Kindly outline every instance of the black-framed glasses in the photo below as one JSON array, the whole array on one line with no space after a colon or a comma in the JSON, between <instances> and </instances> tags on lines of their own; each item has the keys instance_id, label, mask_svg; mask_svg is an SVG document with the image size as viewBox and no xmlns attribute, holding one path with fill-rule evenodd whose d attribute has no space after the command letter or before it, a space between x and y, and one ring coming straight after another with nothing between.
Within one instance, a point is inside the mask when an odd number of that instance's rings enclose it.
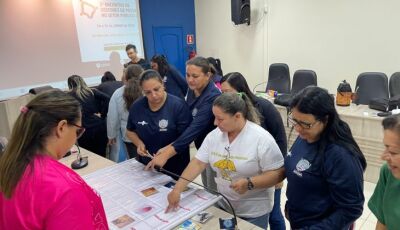
<instances>
[{"instance_id":1,"label":"black-framed glasses","mask_svg":"<svg viewBox=\"0 0 400 230\"><path fill-rule=\"evenodd\" d=\"M81 136L82 136L85 131L85 128L81 126L74 124L69 124L76 127L77 127L76 133L77 137L78 140Z\"/></svg>"},{"instance_id":2,"label":"black-framed glasses","mask_svg":"<svg viewBox=\"0 0 400 230\"><path fill-rule=\"evenodd\" d=\"M288 117L288 121L293 127L297 125L299 125L301 128L306 129L311 129L316 123L320 121L321 120L317 120L314 122L310 123L302 121L296 120L298 119L293 118L291 114L289 114Z\"/></svg>"}]
</instances>

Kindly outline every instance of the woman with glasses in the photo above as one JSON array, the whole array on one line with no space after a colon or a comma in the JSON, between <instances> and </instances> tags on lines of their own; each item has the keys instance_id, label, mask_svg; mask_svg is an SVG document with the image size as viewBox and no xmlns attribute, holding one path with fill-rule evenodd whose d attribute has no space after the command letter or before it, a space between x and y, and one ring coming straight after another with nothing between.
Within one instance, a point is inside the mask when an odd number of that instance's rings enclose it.
<instances>
[{"instance_id":1,"label":"woman with glasses","mask_svg":"<svg viewBox=\"0 0 400 230\"><path fill-rule=\"evenodd\" d=\"M216 181L218 191L227 197L236 213L240 217L264 229L268 227L268 218L273 206L274 185L281 181L284 175L282 154L273 138L268 132L258 125L259 119L257 114L248 97L241 93L224 93L214 101L212 109L215 116L214 123L218 128L209 133L195 156L181 176L193 181L209 164L217 174ZM189 182L180 178L175 187L168 195L169 205L166 212L175 210L179 204L180 196ZM231 211L225 202L219 202L220 206L227 211Z\"/></svg>"},{"instance_id":2,"label":"woman with glasses","mask_svg":"<svg viewBox=\"0 0 400 230\"><path fill-rule=\"evenodd\" d=\"M174 173L180 175L189 162L190 158L189 151L189 146L185 146L181 148L176 149L177 153L172 155L156 155L157 151L161 148L175 141L185 130L191 121L189 109L184 100L165 92L164 84L160 75L157 71L151 70L144 71L140 78L140 85L145 96L137 100L130 108L127 126L127 137L137 146L138 160L143 164L147 165L146 169L154 166L154 162L153 158L158 160L162 164L156 164Z\"/></svg>"},{"instance_id":3,"label":"woman with glasses","mask_svg":"<svg viewBox=\"0 0 400 230\"><path fill-rule=\"evenodd\" d=\"M298 134L298 137L292 146L285 159L285 172L287 179L287 202L285 208L285 214L291 225L291 229L348 229L362 213L364 201L363 188L363 172L366 167L366 160L359 147L352 136L351 131L347 123L340 119L334 105L334 100L325 89L313 86L304 89L295 96L290 105L291 111L289 120Z\"/></svg>"},{"instance_id":4,"label":"woman with glasses","mask_svg":"<svg viewBox=\"0 0 400 230\"><path fill-rule=\"evenodd\" d=\"M383 143L385 146L385 150L382 155L381 158L387 162L383 165L380 172L380 176L374 192L368 204L370 209L377 219L376 229L379 230L386 230L384 229L393 230L399 228L400 212L400 198L399 194L400 188L400 116L396 115L384 119L382 123L384 131Z\"/></svg>"},{"instance_id":5,"label":"woman with glasses","mask_svg":"<svg viewBox=\"0 0 400 230\"><path fill-rule=\"evenodd\" d=\"M106 153L106 147L108 142L107 133L107 129L105 117L107 111L105 111L101 108L101 104L109 104L109 97L105 94L95 89L90 89L86 84L83 78L77 75L72 75L67 79L69 90L70 88L69 94L79 101L82 107L82 123L86 130L83 136L79 140L79 145L84 148L90 151L105 157Z\"/></svg>"},{"instance_id":6,"label":"woman with glasses","mask_svg":"<svg viewBox=\"0 0 400 230\"><path fill-rule=\"evenodd\" d=\"M9 142L4 153L0 158L0 229L108 229L107 222L100 196L91 189L78 174L58 161L67 153L84 131L82 127L80 103L68 94L58 90L52 90L38 95L25 106L21 107L21 112L14 125Z\"/></svg>"},{"instance_id":7,"label":"woman with glasses","mask_svg":"<svg viewBox=\"0 0 400 230\"><path fill-rule=\"evenodd\" d=\"M264 98L258 97L252 93L250 89L244 76L240 73L236 72L231 72L222 77L221 82L221 89L223 93L230 92L244 92L251 101L254 107L256 108L260 115L261 123L260 125L271 134L274 138L280 149L283 156L286 156L287 150L287 144L286 135L283 123L282 118L275 106L270 102ZM283 183L280 183L275 186L274 203L273 210L270 215L269 223L272 230L286 230L284 218L281 211L281 188L283 187Z\"/></svg>"}]
</instances>

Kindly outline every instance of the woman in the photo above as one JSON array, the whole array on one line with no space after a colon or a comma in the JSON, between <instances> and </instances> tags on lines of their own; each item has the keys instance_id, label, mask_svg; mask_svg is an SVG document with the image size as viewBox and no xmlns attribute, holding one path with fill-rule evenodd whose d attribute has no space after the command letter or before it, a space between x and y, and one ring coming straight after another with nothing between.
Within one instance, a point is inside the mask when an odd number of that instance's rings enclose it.
<instances>
[{"instance_id":1,"label":"woman","mask_svg":"<svg viewBox=\"0 0 400 230\"><path fill-rule=\"evenodd\" d=\"M186 95L188 89L188 85L185 80L181 73L175 68L167 62L166 57L163 55L156 55L152 57L151 61L151 65L152 69L158 71L159 73L163 78L164 83L167 93L171 94L183 99Z\"/></svg>"},{"instance_id":2,"label":"woman","mask_svg":"<svg viewBox=\"0 0 400 230\"><path fill-rule=\"evenodd\" d=\"M127 126L127 137L137 146L138 160L142 163L147 165L146 169L153 166L152 158L159 149L173 142L180 136L190 123L191 119L189 109L182 99L166 93L161 76L155 70L148 70L143 72L140 78L140 86L145 96L134 103L130 108ZM189 146L185 146L177 149L177 154L157 156L159 160L163 161L162 167L176 174L180 175L189 162L190 157L189 150Z\"/></svg>"},{"instance_id":3,"label":"woman","mask_svg":"<svg viewBox=\"0 0 400 230\"><path fill-rule=\"evenodd\" d=\"M162 167L163 165L163 159L158 160L158 156L168 156L176 153L176 149L187 147L194 141L196 149L199 149L206 135L216 127L213 125L214 116L212 112L212 104L216 97L217 97L221 94L219 90L210 79L211 73L210 65L206 58L197 56L191 59L186 62L186 78L189 88L186 99L188 105L193 119L187 129L171 144L163 148L158 151L153 163ZM207 186L209 181L212 183L214 175L212 171L207 170L207 173L203 173L202 176L203 185Z\"/></svg>"},{"instance_id":4,"label":"woman","mask_svg":"<svg viewBox=\"0 0 400 230\"><path fill-rule=\"evenodd\" d=\"M0 229L108 229L105 213L100 197L83 180L78 174L58 161L66 154L85 130L82 126L80 104L72 97L61 91L51 90L38 95L25 106L21 107L21 113L15 123L12 132L10 140L4 153L0 159Z\"/></svg>"},{"instance_id":5,"label":"woman","mask_svg":"<svg viewBox=\"0 0 400 230\"><path fill-rule=\"evenodd\" d=\"M195 179L206 167L209 164L217 173L216 179L218 191L226 196L238 216L266 230L268 223L268 216L272 209L274 189L273 186L281 180L284 174L283 165L283 158L277 145L271 135L257 124L259 121L255 110L247 96L240 93L224 93L215 100L213 104L212 110L215 116L215 124L218 128L208 134L201 147L181 176L191 180ZM169 206L167 207L167 211L171 211L178 207L181 194L189 182L180 178L175 187L168 195ZM222 208L229 211L225 203L221 203Z\"/></svg>"},{"instance_id":6,"label":"woman","mask_svg":"<svg viewBox=\"0 0 400 230\"><path fill-rule=\"evenodd\" d=\"M370 209L377 219L376 229L379 230L386 230L384 229L393 230L399 228L399 224L400 214L399 210L400 200L399 192L400 186L400 115L395 115L384 119L382 123L384 130L384 135L383 142L385 146L385 150L383 153L381 158L387 162L382 166L379 179L374 192L368 204Z\"/></svg>"},{"instance_id":7,"label":"woman","mask_svg":"<svg viewBox=\"0 0 400 230\"><path fill-rule=\"evenodd\" d=\"M299 135L285 159L285 168L287 180L287 202L285 208L285 213L293 229L347 229L362 214L364 201L363 188L363 172L366 167L366 160L359 147L352 136L351 131L347 123L341 120L335 108L334 100L325 89L313 86L305 88L296 95L290 105L291 113L288 119Z\"/></svg>"},{"instance_id":8,"label":"woman","mask_svg":"<svg viewBox=\"0 0 400 230\"><path fill-rule=\"evenodd\" d=\"M208 57L207 60L209 61L211 69L212 76L211 78L212 80L215 84L217 88L221 89L221 79L223 75L223 73L221 67L221 63L219 59L216 59L212 57Z\"/></svg>"},{"instance_id":9,"label":"woman","mask_svg":"<svg viewBox=\"0 0 400 230\"><path fill-rule=\"evenodd\" d=\"M136 100L142 96L141 89L139 83L139 79L140 75L143 71L142 67L136 64L132 64L127 67L124 74L124 83L125 85L116 90L110 99L109 108L107 116L107 126L108 144L113 145L117 143L117 137L121 134L127 150L130 159L136 157L136 148L129 139L126 135L126 127L129 113L129 109ZM117 162L120 158L116 156L112 156L112 159ZM122 157L125 159L127 157Z\"/></svg>"},{"instance_id":10,"label":"woman","mask_svg":"<svg viewBox=\"0 0 400 230\"><path fill-rule=\"evenodd\" d=\"M86 130L83 136L78 141L80 146L90 151L105 157L107 143L108 141L107 136L107 132L106 121L102 117L106 116L102 112L102 108L100 108L100 104L109 104L109 97L105 94L95 89L90 89L86 84L82 77L77 75L73 75L68 78L68 86L70 90L69 94L79 101L82 107L82 123Z\"/></svg>"},{"instance_id":11,"label":"woman","mask_svg":"<svg viewBox=\"0 0 400 230\"><path fill-rule=\"evenodd\" d=\"M221 89L223 93L228 92L241 92L245 93L247 97L251 100L252 104L257 110L261 117L261 126L271 134L274 138L279 147L280 150L283 155L283 157L286 156L287 148L287 144L286 135L282 119L279 112L272 103L265 99L260 97L255 96L251 91L243 75L237 72L233 72L225 75L221 80ZM280 204L281 190L283 183L279 183L275 188L274 203L273 211L271 212L269 220L270 226L272 230L286 230L285 223L281 210Z\"/></svg>"}]
</instances>

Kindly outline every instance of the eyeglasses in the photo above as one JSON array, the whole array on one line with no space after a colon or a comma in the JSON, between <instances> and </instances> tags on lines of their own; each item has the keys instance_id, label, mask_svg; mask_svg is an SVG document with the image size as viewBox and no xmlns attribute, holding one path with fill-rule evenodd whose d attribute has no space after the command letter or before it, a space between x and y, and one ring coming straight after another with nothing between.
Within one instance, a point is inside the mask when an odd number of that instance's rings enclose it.
<instances>
[{"instance_id":1,"label":"eyeglasses","mask_svg":"<svg viewBox=\"0 0 400 230\"><path fill-rule=\"evenodd\" d=\"M316 122L311 123L300 121L294 118L293 118L291 114L290 113L288 117L288 121L294 128L294 126L299 125L301 128L306 129L310 129L318 122L320 121L318 120L314 121Z\"/></svg>"},{"instance_id":2,"label":"eyeglasses","mask_svg":"<svg viewBox=\"0 0 400 230\"><path fill-rule=\"evenodd\" d=\"M76 133L77 137L78 140L81 136L82 136L85 131L85 128L81 126L74 124L69 124L76 127L77 127Z\"/></svg>"}]
</instances>

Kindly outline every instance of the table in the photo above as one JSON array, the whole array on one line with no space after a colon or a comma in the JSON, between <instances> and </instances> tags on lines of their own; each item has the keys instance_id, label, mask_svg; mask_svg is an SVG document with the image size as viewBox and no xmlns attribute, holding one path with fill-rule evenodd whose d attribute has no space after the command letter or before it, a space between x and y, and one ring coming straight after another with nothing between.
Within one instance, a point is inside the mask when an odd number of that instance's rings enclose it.
<instances>
[{"instance_id":1,"label":"table","mask_svg":"<svg viewBox=\"0 0 400 230\"><path fill-rule=\"evenodd\" d=\"M83 176L91 173L103 168L114 165L116 163L93 153L80 147L81 153L83 157L87 156L90 163L86 167L81 169L75 170L79 175ZM218 208L211 206L204 211L212 213L213 217L204 224L199 224L201 227L201 229L207 229L205 230L214 229L219 229L219 222L218 218L225 218L232 217L232 215ZM242 219L238 218L238 225L240 230L255 230L262 229ZM68 167L70 167L72 162L76 159L76 153L61 159L59 161Z\"/></svg>"},{"instance_id":2,"label":"table","mask_svg":"<svg viewBox=\"0 0 400 230\"><path fill-rule=\"evenodd\" d=\"M368 105L356 105L352 103L350 106L335 106L342 120L346 121L350 127L353 136L367 160L367 168L364 175L364 180L373 183L377 183L379 176L380 169L384 162L380 157L381 154L384 150L383 139L383 129L381 123L383 118L376 115L379 111L370 109L369 110ZM284 123L286 133L288 138L291 130L287 122L287 109L286 107L274 104L280 113ZM288 150L297 136L296 132L294 130L288 140ZM273 103L273 98L271 98L266 94L262 94L258 93L257 95L265 98L269 100Z\"/></svg>"}]
</instances>

